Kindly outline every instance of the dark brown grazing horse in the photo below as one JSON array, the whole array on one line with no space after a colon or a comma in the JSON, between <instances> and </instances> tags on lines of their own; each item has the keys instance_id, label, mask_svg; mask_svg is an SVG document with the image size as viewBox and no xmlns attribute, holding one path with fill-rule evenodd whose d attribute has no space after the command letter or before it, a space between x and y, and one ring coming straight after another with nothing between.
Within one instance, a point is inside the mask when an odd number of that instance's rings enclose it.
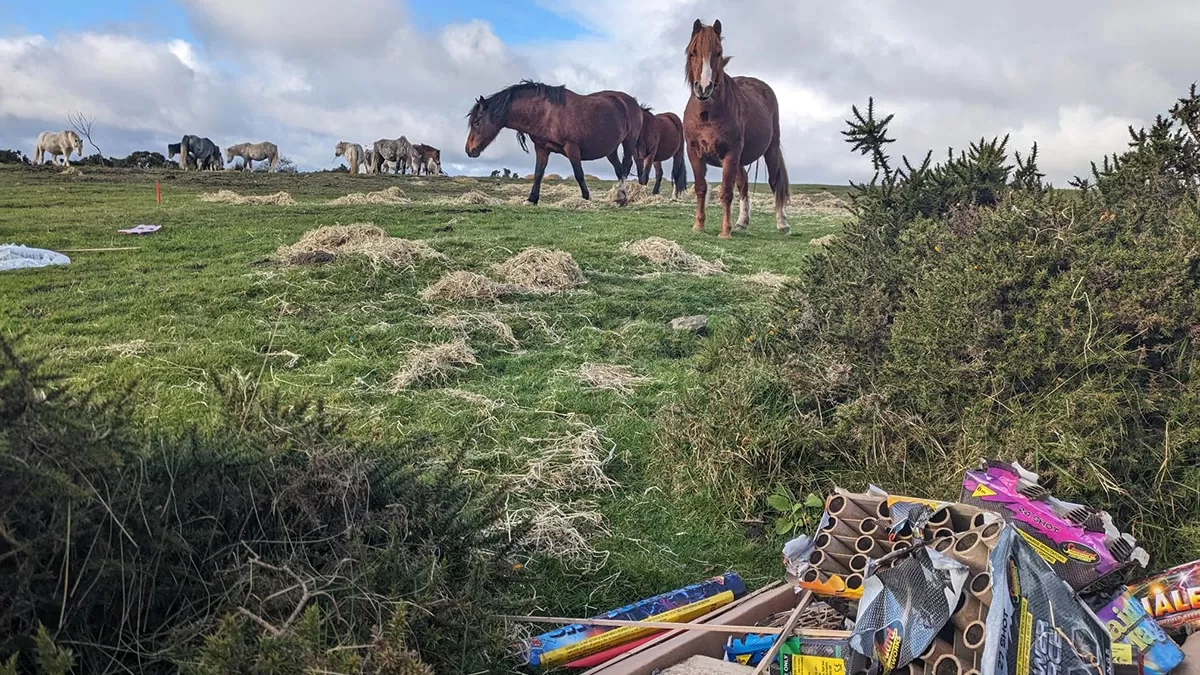
<instances>
[{"instance_id":1,"label":"dark brown grazing horse","mask_svg":"<svg viewBox=\"0 0 1200 675\"><path fill-rule=\"evenodd\" d=\"M609 90L580 95L562 86L553 86L525 80L487 97L479 97L469 113L469 132L465 147L467 156L477 159L504 128L515 129L522 149L528 152L526 137L533 141L536 153L534 180L528 201L535 204L539 201L541 184L550 153L563 154L570 161L583 198L591 199L581 162L608 157L619 179L617 203L623 206L627 203L626 181L631 169L636 143L641 133L642 111L635 98L623 92ZM623 148L624 158L619 158L617 150Z\"/></svg>"},{"instance_id":2,"label":"dark brown grazing horse","mask_svg":"<svg viewBox=\"0 0 1200 675\"><path fill-rule=\"evenodd\" d=\"M643 106L643 117L642 132L636 148L638 163L638 183L644 186L648 183L651 165L655 169L656 177L652 194L659 194L663 175L662 162L673 158L671 177L677 197L687 189L686 161L682 122L676 114L670 112L654 114L651 108Z\"/></svg>"},{"instance_id":3,"label":"dark brown grazing horse","mask_svg":"<svg viewBox=\"0 0 1200 675\"><path fill-rule=\"evenodd\" d=\"M683 121L687 153L693 169L697 207L694 231L704 231L707 189L706 166L711 165L722 169L722 200L723 216L720 238L731 238L730 215L735 180L740 199L738 230L746 230L749 225L748 177L745 167L761 158L765 160L769 183L774 194L777 229L786 235L790 229L784 210L789 200L788 177L780 146L779 106L775 93L767 84L756 78L728 75L724 70L731 57L724 57L721 42L721 23L718 19L712 26L706 26L697 18L687 50L686 77L691 90Z\"/></svg>"}]
</instances>

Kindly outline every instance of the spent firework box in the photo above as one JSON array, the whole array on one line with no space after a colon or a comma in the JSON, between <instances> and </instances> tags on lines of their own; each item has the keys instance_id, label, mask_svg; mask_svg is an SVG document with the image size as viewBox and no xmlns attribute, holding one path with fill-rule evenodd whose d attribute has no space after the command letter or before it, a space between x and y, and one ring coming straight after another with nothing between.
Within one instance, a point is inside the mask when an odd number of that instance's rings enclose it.
<instances>
[{"instance_id":1,"label":"spent firework box","mask_svg":"<svg viewBox=\"0 0 1200 675\"><path fill-rule=\"evenodd\" d=\"M1121 589L1103 606L1095 610L1096 616L1104 625L1112 641L1112 649L1114 664L1136 666L1137 672L1146 675L1166 675L1182 662L1184 656L1180 648L1154 620L1143 604L1126 589Z\"/></svg>"},{"instance_id":2,"label":"spent firework box","mask_svg":"<svg viewBox=\"0 0 1200 675\"><path fill-rule=\"evenodd\" d=\"M979 468L965 472L960 498L961 502L998 513L1016 526L1017 533L1077 592L1097 587L1099 581L1129 568L1134 562L1128 557L1131 547L1124 540L1111 538L1102 527L1088 526L1072 521L1068 514L1082 513L1098 519L1101 513L1072 504L1074 510L1065 509L1062 502L1051 497L1047 490L1029 479L1027 472L1006 462L988 461ZM1125 552L1122 556L1113 550Z\"/></svg>"},{"instance_id":3,"label":"spent firework box","mask_svg":"<svg viewBox=\"0 0 1200 675\"><path fill-rule=\"evenodd\" d=\"M1200 629L1200 559L1165 570L1157 574L1128 585L1127 589L1132 596L1137 599L1150 617L1167 632L1182 633L1187 629Z\"/></svg>"},{"instance_id":4,"label":"spent firework box","mask_svg":"<svg viewBox=\"0 0 1200 675\"><path fill-rule=\"evenodd\" d=\"M741 577L732 571L723 575L714 577L615 609L591 618L681 623L690 621L745 595L746 589ZM541 669L557 667L619 646L662 630L632 626L612 627L589 625L576 623L552 630L526 640L522 646L529 666Z\"/></svg>"}]
</instances>

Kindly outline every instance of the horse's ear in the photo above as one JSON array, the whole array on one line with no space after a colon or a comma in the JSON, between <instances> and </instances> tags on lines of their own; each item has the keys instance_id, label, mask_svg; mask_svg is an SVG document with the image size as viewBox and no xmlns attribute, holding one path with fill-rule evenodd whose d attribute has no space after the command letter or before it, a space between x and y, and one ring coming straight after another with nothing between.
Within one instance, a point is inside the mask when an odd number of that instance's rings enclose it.
<instances>
[{"instance_id":1,"label":"horse's ear","mask_svg":"<svg viewBox=\"0 0 1200 675\"><path fill-rule=\"evenodd\" d=\"M719 19L714 22L713 27L714 31L719 37L721 34L721 23Z\"/></svg>"},{"instance_id":2,"label":"horse's ear","mask_svg":"<svg viewBox=\"0 0 1200 675\"><path fill-rule=\"evenodd\" d=\"M693 24L693 36L697 33L702 29L703 25L700 19L698 17Z\"/></svg>"},{"instance_id":3,"label":"horse's ear","mask_svg":"<svg viewBox=\"0 0 1200 675\"><path fill-rule=\"evenodd\" d=\"M734 57L730 56L728 57L724 57L722 60L722 66L723 68L728 65L731 60Z\"/></svg>"}]
</instances>

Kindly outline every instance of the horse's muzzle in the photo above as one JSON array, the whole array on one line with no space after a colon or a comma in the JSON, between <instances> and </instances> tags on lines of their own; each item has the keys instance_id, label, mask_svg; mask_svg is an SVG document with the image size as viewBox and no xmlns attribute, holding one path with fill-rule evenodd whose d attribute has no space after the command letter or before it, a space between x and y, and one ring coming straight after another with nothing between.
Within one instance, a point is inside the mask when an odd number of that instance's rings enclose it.
<instances>
[{"instance_id":1,"label":"horse's muzzle","mask_svg":"<svg viewBox=\"0 0 1200 675\"><path fill-rule=\"evenodd\" d=\"M472 147L468 145L465 149L467 155L471 158L478 158L481 153L477 147Z\"/></svg>"},{"instance_id":2,"label":"horse's muzzle","mask_svg":"<svg viewBox=\"0 0 1200 675\"><path fill-rule=\"evenodd\" d=\"M712 95L714 88L714 84L711 83L706 86L701 85L698 83L693 86L693 93L698 100L704 101L709 99Z\"/></svg>"}]
</instances>

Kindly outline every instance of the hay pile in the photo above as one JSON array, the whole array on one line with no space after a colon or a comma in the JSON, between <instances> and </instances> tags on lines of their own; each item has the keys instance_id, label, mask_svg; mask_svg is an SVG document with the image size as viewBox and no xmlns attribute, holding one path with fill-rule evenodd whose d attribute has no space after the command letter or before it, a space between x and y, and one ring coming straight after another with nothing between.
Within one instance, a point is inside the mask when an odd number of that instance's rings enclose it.
<instances>
[{"instance_id":1,"label":"hay pile","mask_svg":"<svg viewBox=\"0 0 1200 675\"><path fill-rule=\"evenodd\" d=\"M226 203L238 205L278 205L285 206L296 205L295 201L288 192L282 191L268 195L241 195L234 191L222 189L215 193L204 193L200 196L201 200L207 202Z\"/></svg>"},{"instance_id":2,"label":"hay pile","mask_svg":"<svg viewBox=\"0 0 1200 675\"><path fill-rule=\"evenodd\" d=\"M579 379L592 390L609 390L624 395L630 395L634 393L634 386L651 382L652 378L637 375L627 366L621 366L602 364L586 363L581 366L578 375Z\"/></svg>"},{"instance_id":3,"label":"hay pile","mask_svg":"<svg viewBox=\"0 0 1200 675\"><path fill-rule=\"evenodd\" d=\"M676 242L658 237L651 237L623 245L621 250L630 255L642 258L666 268L690 273L700 276L709 276L723 273L727 269L721 260L709 261L686 251Z\"/></svg>"},{"instance_id":4,"label":"hay pile","mask_svg":"<svg viewBox=\"0 0 1200 675\"><path fill-rule=\"evenodd\" d=\"M319 258L322 253L335 257L343 255L357 255L367 258L375 268L385 264L403 268L412 268L416 261L423 259L446 260L446 256L422 241L391 237L383 230L370 223L328 226L309 231L295 244L278 248L277 256L290 264L299 264Z\"/></svg>"},{"instance_id":5,"label":"hay pile","mask_svg":"<svg viewBox=\"0 0 1200 675\"><path fill-rule=\"evenodd\" d=\"M660 190L660 194L656 195L652 193L652 186L644 186L633 180L626 182L627 205L654 205L670 203L674 201ZM613 185L606 194L607 201L611 203L616 202L619 187L619 183ZM673 193L673 188L667 191Z\"/></svg>"},{"instance_id":6,"label":"hay pile","mask_svg":"<svg viewBox=\"0 0 1200 675\"><path fill-rule=\"evenodd\" d=\"M596 503L588 501L571 502L565 504L552 501L542 501L507 510L504 527L511 538L516 538L516 532L519 524L528 523L527 527L519 541L520 547L561 561L569 568L584 572L598 571L605 566L609 557L609 551L596 551L590 543L588 534L595 536L608 536L612 533L606 526Z\"/></svg>"},{"instance_id":7,"label":"hay pile","mask_svg":"<svg viewBox=\"0 0 1200 675\"><path fill-rule=\"evenodd\" d=\"M605 474L604 467L612 459L615 447L610 440L606 451L604 440L597 429L583 424L579 430L539 439L529 438L521 439L533 446L531 452L522 454L530 458L522 474L503 476L514 492L520 494L532 492L543 493L564 493L569 492L610 490L619 484Z\"/></svg>"},{"instance_id":8,"label":"hay pile","mask_svg":"<svg viewBox=\"0 0 1200 675\"><path fill-rule=\"evenodd\" d=\"M488 205L493 206L502 204L503 200L488 195L477 190L470 190L456 197L438 199L435 203L442 205L456 206L459 205Z\"/></svg>"},{"instance_id":9,"label":"hay pile","mask_svg":"<svg viewBox=\"0 0 1200 675\"><path fill-rule=\"evenodd\" d=\"M588 200L583 198L580 194L576 193L551 204L552 207L570 210L594 210L600 208L599 204L594 200Z\"/></svg>"},{"instance_id":10,"label":"hay pile","mask_svg":"<svg viewBox=\"0 0 1200 675\"><path fill-rule=\"evenodd\" d=\"M350 193L342 197L331 200L326 204L330 205L366 205L370 204L399 205L411 203L399 187L393 186L384 190L364 193L360 192Z\"/></svg>"},{"instance_id":11,"label":"hay pile","mask_svg":"<svg viewBox=\"0 0 1200 675\"><path fill-rule=\"evenodd\" d=\"M531 290L546 292L565 291L585 284L586 280L580 267L569 252L533 247L529 247L503 262L493 266L493 271L504 280Z\"/></svg>"},{"instance_id":12,"label":"hay pile","mask_svg":"<svg viewBox=\"0 0 1200 675\"><path fill-rule=\"evenodd\" d=\"M481 330L487 330L493 333L503 342L515 349L520 349L520 343L515 337L509 324L496 314L488 312L483 312L469 313L447 314L430 318L427 322L430 326L454 331L464 338Z\"/></svg>"},{"instance_id":13,"label":"hay pile","mask_svg":"<svg viewBox=\"0 0 1200 675\"><path fill-rule=\"evenodd\" d=\"M496 301L507 295L528 292L525 288L514 284L500 283L479 274L468 271L456 271L445 275L422 291L421 296L424 301Z\"/></svg>"},{"instance_id":14,"label":"hay pile","mask_svg":"<svg viewBox=\"0 0 1200 675\"><path fill-rule=\"evenodd\" d=\"M448 380L451 373L464 370L468 367L480 365L475 357L475 353L465 341L458 340L450 343L430 345L415 347L408 352L405 365L392 376L390 384L393 391L401 391L416 383L443 382Z\"/></svg>"},{"instance_id":15,"label":"hay pile","mask_svg":"<svg viewBox=\"0 0 1200 675\"><path fill-rule=\"evenodd\" d=\"M767 271L763 271L753 275L749 275L744 278L747 282L773 289L778 289L783 287L790 279L790 277Z\"/></svg>"}]
</instances>

